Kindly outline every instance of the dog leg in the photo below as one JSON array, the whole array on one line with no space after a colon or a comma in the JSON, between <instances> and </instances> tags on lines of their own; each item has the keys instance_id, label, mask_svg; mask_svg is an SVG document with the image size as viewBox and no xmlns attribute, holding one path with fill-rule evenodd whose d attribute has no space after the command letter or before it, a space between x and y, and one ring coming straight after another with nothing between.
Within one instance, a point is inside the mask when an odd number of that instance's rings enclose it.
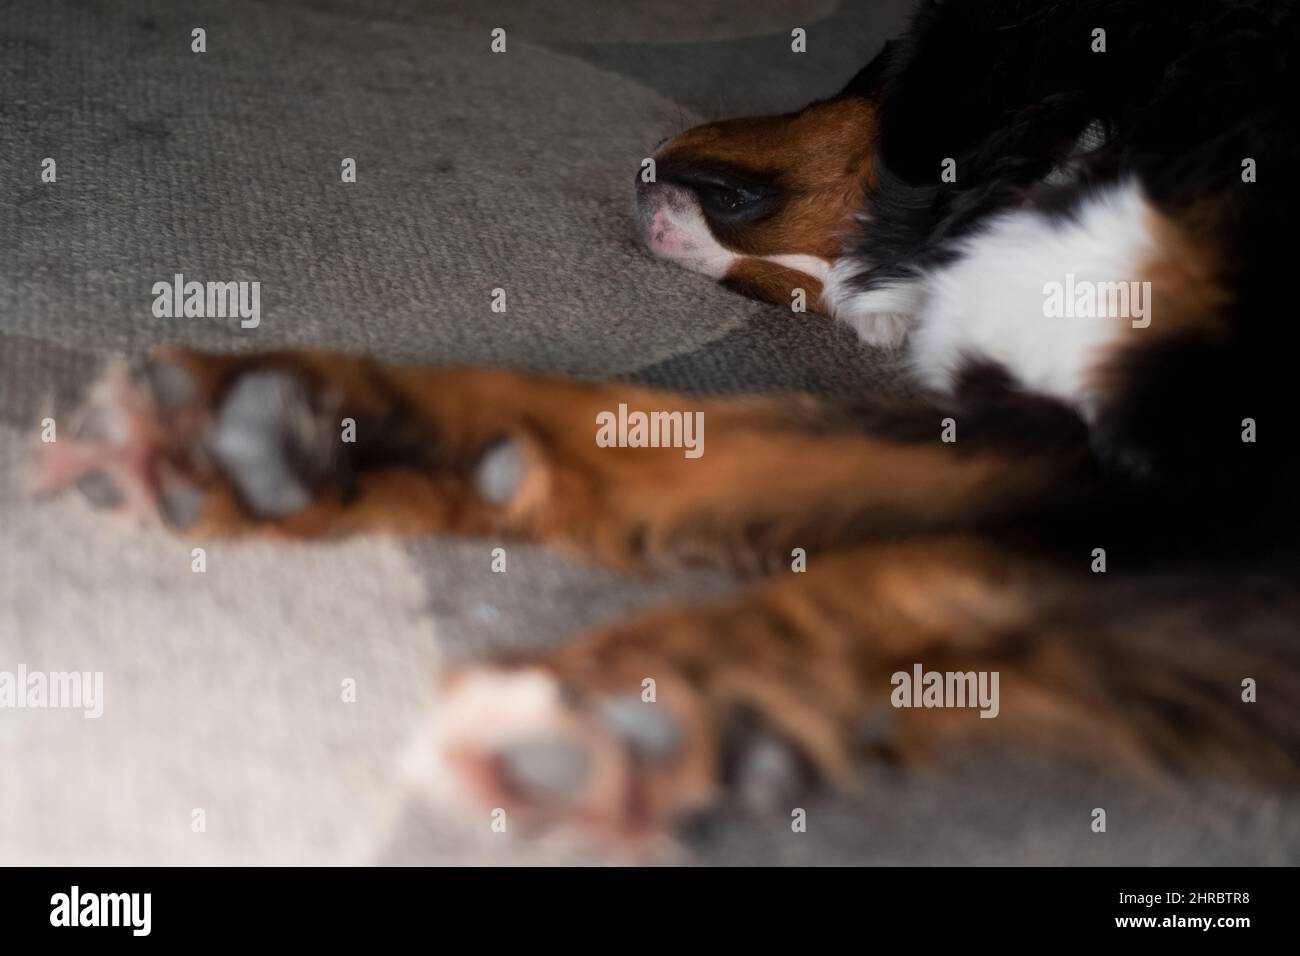
<instances>
[{"instance_id":1,"label":"dog leg","mask_svg":"<svg viewBox=\"0 0 1300 956\"><path fill-rule=\"evenodd\" d=\"M1300 671L1291 663L1223 643L1197 626L1196 615L1107 606L1102 614L1080 590L1097 586L1085 571L1072 583L972 538L939 538L859 547L821 559L804 574L785 574L721 604L657 610L593 632L544 655L465 667L447 676L430 743L439 759L433 790L441 801L480 814L500 807L524 828L569 827L616 846L654 847L682 823L731 800L787 819L806 785L819 780L852 787L859 764L867 758L912 765L946 748L998 742L1049 750L1162 780L1183 767L1236 779L1300 780L1300 738L1290 714L1300 695ZM1268 672L1280 696L1267 706L1241 702L1235 674ZM918 670L942 677L936 698L906 686ZM967 697L952 699L946 675L961 676Z\"/></svg>"},{"instance_id":2,"label":"dog leg","mask_svg":"<svg viewBox=\"0 0 1300 956\"><path fill-rule=\"evenodd\" d=\"M157 519L193 535L260 533L305 537L363 531L510 535L542 541L584 558L635 571L694 562L753 569L789 563L792 548L812 551L870 537L976 526L1024 514L1072 487L1088 452L1082 431L1030 436L1018 444L1001 440L1017 406L986 405L961 419L962 442L944 442L942 410L922 403L910 409L904 426L896 413L831 406L800 395L715 400L649 391L622 384L582 383L495 370L387 366L362 358L312 351L222 356L174 350L159 352L134 376L118 369L94 388L69 437L42 448L36 483L47 491L75 484L98 506ZM620 447L609 440L621 414L657 416L687 447Z\"/></svg>"}]
</instances>

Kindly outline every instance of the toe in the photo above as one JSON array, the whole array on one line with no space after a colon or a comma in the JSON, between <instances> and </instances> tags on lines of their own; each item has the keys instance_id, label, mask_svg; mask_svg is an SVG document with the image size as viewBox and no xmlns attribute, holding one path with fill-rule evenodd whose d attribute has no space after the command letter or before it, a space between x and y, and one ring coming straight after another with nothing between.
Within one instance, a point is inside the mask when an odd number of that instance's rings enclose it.
<instances>
[{"instance_id":1,"label":"toe","mask_svg":"<svg viewBox=\"0 0 1300 956\"><path fill-rule=\"evenodd\" d=\"M163 488L159 496L159 509L165 522L171 527L179 529L187 527L195 522L203 512L207 496L198 488L187 483L172 483Z\"/></svg>"},{"instance_id":2,"label":"toe","mask_svg":"<svg viewBox=\"0 0 1300 956\"><path fill-rule=\"evenodd\" d=\"M623 740L635 759L641 764L650 765L666 763L676 756L681 747L682 735L679 722L667 709L655 703L643 701L639 695L629 694L602 701L597 707L598 717L609 730Z\"/></svg>"},{"instance_id":3,"label":"toe","mask_svg":"<svg viewBox=\"0 0 1300 956\"><path fill-rule=\"evenodd\" d=\"M497 756L501 773L508 784L533 799L558 800L570 798L580 790L590 771L589 755L579 746L561 738L539 738L508 745Z\"/></svg>"},{"instance_id":4,"label":"toe","mask_svg":"<svg viewBox=\"0 0 1300 956\"><path fill-rule=\"evenodd\" d=\"M127 430L124 417L119 410L109 405L98 404L88 406L81 412L73 430L73 438L79 442L92 445L120 445L125 440Z\"/></svg>"},{"instance_id":5,"label":"toe","mask_svg":"<svg viewBox=\"0 0 1300 956\"><path fill-rule=\"evenodd\" d=\"M524 456L517 439L504 437L490 444L480 460L474 475L475 488L482 498L492 504L500 506L509 503L515 496L522 482L525 468Z\"/></svg>"},{"instance_id":6,"label":"toe","mask_svg":"<svg viewBox=\"0 0 1300 956\"><path fill-rule=\"evenodd\" d=\"M223 398L205 445L226 477L232 482L243 505L257 518L272 518L291 514L307 507L313 498L313 487L329 473L336 436L330 431L330 416L314 405L304 384L292 373L275 370L247 372L236 379Z\"/></svg>"},{"instance_id":7,"label":"toe","mask_svg":"<svg viewBox=\"0 0 1300 956\"><path fill-rule=\"evenodd\" d=\"M119 484L110 474L102 470L93 470L76 479L75 485L91 505L98 509L105 510L116 508L124 503L125 497Z\"/></svg>"},{"instance_id":8,"label":"toe","mask_svg":"<svg viewBox=\"0 0 1300 956\"><path fill-rule=\"evenodd\" d=\"M189 373L173 362L158 357L145 362L135 375L136 380L148 388L157 410L164 415L171 414L193 403L198 397L197 384Z\"/></svg>"}]
</instances>

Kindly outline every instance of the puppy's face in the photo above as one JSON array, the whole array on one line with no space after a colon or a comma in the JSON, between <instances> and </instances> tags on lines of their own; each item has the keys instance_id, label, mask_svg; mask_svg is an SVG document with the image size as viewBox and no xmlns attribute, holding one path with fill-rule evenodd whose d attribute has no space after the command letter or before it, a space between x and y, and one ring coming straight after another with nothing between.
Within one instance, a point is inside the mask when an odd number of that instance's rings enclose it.
<instances>
[{"instance_id":1,"label":"puppy's face","mask_svg":"<svg viewBox=\"0 0 1300 956\"><path fill-rule=\"evenodd\" d=\"M644 241L653 254L708 275L745 294L790 307L797 288L803 288L808 310L818 310L824 275L840 252L854 213L861 210L871 186L875 127L871 103L860 97L846 96L814 104L794 114L728 120L696 127L667 142L655 153L656 181L647 183L637 175L637 201Z\"/></svg>"}]
</instances>

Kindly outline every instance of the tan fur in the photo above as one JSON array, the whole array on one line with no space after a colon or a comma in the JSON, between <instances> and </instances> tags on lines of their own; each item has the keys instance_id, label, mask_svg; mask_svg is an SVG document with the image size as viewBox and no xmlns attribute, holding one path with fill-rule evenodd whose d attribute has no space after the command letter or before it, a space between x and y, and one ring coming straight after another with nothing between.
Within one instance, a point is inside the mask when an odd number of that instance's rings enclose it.
<instances>
[{"instance_id":1,"label":"tan fur","mask_svg":"<svg viewBox=\"0 0 1300 956\"><path fill-rule=\"evenodd\" d=\"M590 633L550 653L492 665L551 675L546 725L534 729L580 743L599 766L599 786L561 804L529 804L527 819L563 818L616 835L652 835L721 794L726 726L740 708L752 713L828 779L849 785L858 762L869 754L912 763L953 742L1014 741L1154 774L1177 766L1296 782L1294 740L1264 731L1289 726L1288 702L1300 698L1300 676L1271 660L1219 644L1179 619L1089 617L1088 574L1071 580L971 534L986 516L1021 509L1073 479L1074 458L975 453L936 441L897 442L867 433L806 396L716 400L498 371L384 366L366 359L314 351L224 357L171 350L164 357L188 371L198 390L191 407L147 417L139 454L206 490L208 506L193 532L310 537L360 531L512 535L544 541L583 558L636 572L697 561L752 570L785 568L795 547L808 552L807 573L784 573L718 605L660 609ZM203 452L201 436L235 375L255 368L291 371L330 412L369 422L359 440L398 439L417 456L361 471L349 493L323 486L309 507L288 517L259 521L247 514ZM649 767L634 761L595 716L601 699L639 693L648 677L683 735L674 759ZM997 671L1001 676L1001 713L989 721L970 709L893 709L890 676L916 664L938 671ZM704 412L705 454L688 460L679 448L601 448L596 443L597 414L623 403L635 410ZM521 443L525 472L514 499L495 505L478 496L473 474L485 451L505 435ZM445 757L463 772L467 789L490 801L503 791L493 753L452 733ZM1243 708L1235 695L1240 674L1269 674L1271 697ZM870 720L885 726L870 740L860 732Z\"/></svg>"},{"instance_id":2,"label":"tan fur","mask_svg":"<svg viewBox=\"0 0 1300 956\"><path fill-rule=\"evenodd\" d=\"M1178 220L1150 209L1149 229L1156 242L1156 250L1134 269L1134 277L1151 283L1149 308L1154 316L1150 326L1119 337L1095 365L1089 376L1094 385L1095 393L1103 396L1112 394L1123 385L1128 354L1133 351L1158 346L1172 336L1196 337L1216 342L1227 334L1226 319L1229 296L1223 277L1225 256L1213 238L1217 214L1214 206L1202 205L1189 209Z\"/></svg>"},{"instance_id":3,"label":"tan fur","mask_svg":"<svg viewBox=\"0 0 1300 956\"><path fill-rule=\"evenodd\" d=\"M266 355L266 367L293 368L338 400L338 416L386 415L398 405L407 410L403 426L431 444L431 467L379 469L359 475L355 496L346 499L325 488L308 509L281 519L254 522L246 518L215 472L188 472L209 491L211 504L193 532L205 535L248 531L303 536L373 530L408 532L504 533L544 541L591 560L631 570L700 562L757 569L792 546L823 547L868 535L954 526L1043 491L1068 464L963 452L940 442L894 443L845 425L825 426L835 415L812 399L794 396L718 400L659 393L620 384L583 383L495 370L385 367L366 359L313 352ZM597 415L623 404L634 410L703 413L705 454L692 460L678 448L603 448L596 444ZM472 485L473 469L484 449L501 436L514 436L526 446L528 467L520 493L504 508L479 499ZM231 375L259 360L170 353L169 358L193 372L215 404Z\"/></svg>"}]
</instances>

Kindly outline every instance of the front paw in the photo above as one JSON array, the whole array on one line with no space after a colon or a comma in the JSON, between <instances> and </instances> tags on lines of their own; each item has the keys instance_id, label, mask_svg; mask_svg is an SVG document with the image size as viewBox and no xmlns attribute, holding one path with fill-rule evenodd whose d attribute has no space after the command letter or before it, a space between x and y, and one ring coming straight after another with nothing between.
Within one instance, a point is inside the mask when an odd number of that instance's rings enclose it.
<instances>
[{"instance_id":1,"label":"front paw","mask_svg":"<svg viewBox=\"0 0 1300 956\"><path fill-rule=\"evenodd\" d=\"M163 349L134 370L116 363L90 389L85 404L66 419L67 429L39 447L34 470L34 490L47 494L75 486L96 509L192 534L235 534L254 530L296 536L352 531L438 531L489 526L511 506L529 465L523 444L495 433L478 440L470 434L458 449L445 440L455 422L442 422L416 405L390 371L364 359L311 351L232 356Z\"/></svg>"}]
</instances>

